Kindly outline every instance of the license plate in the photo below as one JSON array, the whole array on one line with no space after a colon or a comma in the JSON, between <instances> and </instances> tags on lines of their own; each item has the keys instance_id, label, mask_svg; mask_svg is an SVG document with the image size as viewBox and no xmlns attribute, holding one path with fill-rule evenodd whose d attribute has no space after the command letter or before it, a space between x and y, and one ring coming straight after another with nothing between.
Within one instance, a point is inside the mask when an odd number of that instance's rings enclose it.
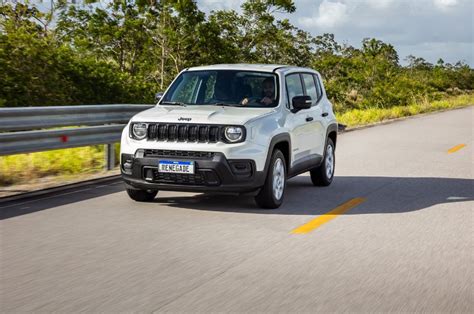
<instances>
[{"instance_id":1,"label":"license plate","mask_svg":"<svg viewBox=\"0 0 474 314\"><path fill-rule=\"evenodd\" d=\"M162 160L160 162L159 160L159 165L158 171L164 173L170 173L189 174L194 174L194 162L192 161L170 161Z\"/></svg>"}]
</instances>

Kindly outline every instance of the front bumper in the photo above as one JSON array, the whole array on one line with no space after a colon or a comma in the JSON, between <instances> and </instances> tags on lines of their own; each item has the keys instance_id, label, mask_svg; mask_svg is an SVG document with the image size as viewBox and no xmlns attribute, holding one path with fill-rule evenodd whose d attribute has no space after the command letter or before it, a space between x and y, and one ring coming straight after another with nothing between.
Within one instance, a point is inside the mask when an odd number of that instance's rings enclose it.
<instances>
[{"instance_id":1,"label":"front bumper","mask_svg":"<svg viewBox=\"0 0 474 314\"><path fill-rule=\"evenodd\" d=\"M121 154L121 171L122 177L128 188L136 189L162 190L196 192L218 192L241 193L254 192L264 185L265 175L263 171L256 171L255 161L247 159L227 159L223 153L208 153L198 154L194 152L165 151L153 150L154 153L137 155ZM193 161L195 165L195 175L181 174L168 174L158 172L158 166L159 160L184 161Z\"/></svg>"}]
</instances>

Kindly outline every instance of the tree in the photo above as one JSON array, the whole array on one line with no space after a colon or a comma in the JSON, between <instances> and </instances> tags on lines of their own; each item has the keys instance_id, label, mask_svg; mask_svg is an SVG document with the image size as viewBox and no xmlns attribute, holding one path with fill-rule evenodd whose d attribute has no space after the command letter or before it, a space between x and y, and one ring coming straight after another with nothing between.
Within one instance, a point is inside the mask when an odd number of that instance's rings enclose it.
<instances>
[{"instance_id":1,"label":"tree","mask_svg":"<svg viewBox=\"0 0 474 314\"><path fill-rule=\"evenodd\" d=\"M460 93L474 90L474 70L462 62L451 64L440 60L434 65L419 57L411 56L407 58L408 66L401 66L395 48L390 44L374 38L365 38L359 48L337 42L333 34L322 34L314 37L304 30L292 25L288 19L280 19L276 13L292 14L297 8L292 0L248 0L243 3L241 13L231 10L216 10L206 16L199 8L195 0L116 0L103 2L95 0L52 0L42 12L32 2L0 4L0 69L2 76L0 83L0 106L41 105L66 105L90 103L152 102L154 92L165 89L179 72L191 66L220 63L268 63L309 66L322 72L328 94L338 110L378 106L382 107L407 104L420 97L435 98L446 93Z\"/></svg>"},{"instance_id":2,"label":"tree","mask_svg":"<svg viewBox=\"0 0 474 314\"><path fill-rule=\"evenodd\" d=\"M397 67L399 59L397 52L391 44L387 44L381 41L381 40L365 38L362 42L362 51L364 55L376 58L378 57L384 59Z\"/></svg>"}]
</instances>

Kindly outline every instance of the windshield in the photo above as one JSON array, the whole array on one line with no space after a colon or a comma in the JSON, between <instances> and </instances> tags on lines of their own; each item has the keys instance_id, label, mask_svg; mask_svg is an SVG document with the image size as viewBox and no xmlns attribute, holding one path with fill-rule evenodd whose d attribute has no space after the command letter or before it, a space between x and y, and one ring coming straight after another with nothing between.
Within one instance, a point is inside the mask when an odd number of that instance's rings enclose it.
<instances>
[{"instance_id":1,"label":"windshield","mask_svg":"<svg viewBox=\"0 0 474 314\"><path fill-rule=\"evenodd\" d=\"M182 73L172 84L160 103L166 105L207 105L230 106L255 107L275 107L278 103L278 93L277 76L272 73L255 72L251 71L223 70L210 70L208 71L191 71Z\"/></svg>"}]
</instances>

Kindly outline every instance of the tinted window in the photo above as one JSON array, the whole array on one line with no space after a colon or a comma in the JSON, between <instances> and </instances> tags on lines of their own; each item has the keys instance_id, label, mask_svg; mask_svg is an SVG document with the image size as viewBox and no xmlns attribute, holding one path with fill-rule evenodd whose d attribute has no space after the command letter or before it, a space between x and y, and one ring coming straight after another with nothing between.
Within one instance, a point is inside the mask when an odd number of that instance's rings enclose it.
<instances>
[{"instance_id":1,"label":"tinted window","mask_svg":"<svg viewBox=\"0 0 474 314\"><path fill-rule=\"evenodd\" d=\"M299 74L291 74L286 77L286 83L287 87L288 99L290 106L291 107L293 97L298 96L304 95L303 88Z\"/></svg>"},{"instance_id":2,"label":"tinted window","mask_svg":"<svg viewBox=\"0 0 474 314\"><path fill-rule=\"evenodd\" d=\"M314 80L313 75L309 74L302 74L303 79L305 86L306 91L306 95L310 96L312 101L313 106L317 101L319 97L318 96L317 91Z\"/></svg>"},{"instance_id":3,"label":"tinted window","mask_svg":"<svg viewBox=\"0 0 474 314\"><path fill-rule=\"evenodd\" d=\"M195 101L196 96L197 86L201 84L203 79L197 76L183 76L183 78L178 82L175 91L174 89L174 94L173 101L188 103Z\"/></svg>"},{"instance_id":4,"label":"tinted window","mask_svg":"<svg viewBox=\"0 0 474 314\"><path fill-rule=\"evenodd\" d=\"M181 102L187 105L203 105L222 104L230 106L261 107L275 107L278 103L278 89L277 76L272 73L230 70L213 70L208 71L188 71L181 74L170 87L168 91L161 102L162 104L168 102Z\"/></svg>"},{"instance_id":5,"label":"tinted window","mask_svg":"<svg viewBox=\"0 0 474 314\"><path fill-rule=\"evenodd\" d=\"M313 75L316 85L317 90L318 98L322 95L322 90L321 85L319 81L319 77L317 75Z\"/></svg>"}]
</instances>

